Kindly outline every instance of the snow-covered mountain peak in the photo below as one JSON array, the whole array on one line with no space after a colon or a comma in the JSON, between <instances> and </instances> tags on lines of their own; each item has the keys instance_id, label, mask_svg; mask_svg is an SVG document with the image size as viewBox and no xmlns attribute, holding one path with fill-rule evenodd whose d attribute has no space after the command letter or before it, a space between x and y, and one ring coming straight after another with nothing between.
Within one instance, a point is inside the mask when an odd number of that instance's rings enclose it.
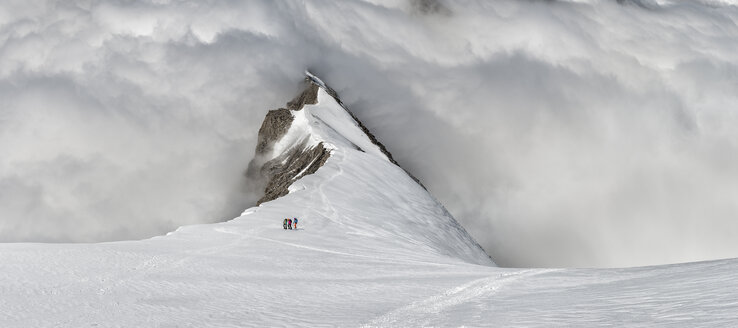
<instances>
[{"instance_id":1,"label":"snow-covered mountain peak","mask_svg":"<svg viewBox=\"0 0 738 328\"><path fill-rule=\"evenodd\" d=\"M256 158L251 164L251 172L269 178L265 191L269 198L229 222L182 227L164 236L144 240L91 244L0 244L0 322L2 327L273 327L424 327L428 326L581 327L732 327L736 324L738 280L735 276L738 259L642 268L595 270L569 269L499 269L448 212L386 154L364 126L347 111L332 90L311 75L304 91L284 108L268 112L260 132ZM291 230L282 229L286 217L300 220Z\"/></svg>"},{"instance_id":2,"label":"snow-covered mountain peak","mask_svg":"<svg viewBox=\"0 0 738 328\"><path fill-rule=\"evenodd\" d=\"M325 219L358 229L381 232L386 236L396 235L395 241L404 240L411 244L402 246L411 250L421 246L442 255L475 263L494 265L481 248L435 199L408 173L401 168L386 149L357 118L343 104L335 91L313 74L306 72L305 89L283 108L271 110L266 116L259 133L259 141L254 159L249 166L249 177L264 184L264 195L259 202L263 206L275 206L266 202L294 193L291 198L292 203L305 195L320 194L320 201L332 209L333 213L315 212L316 219ZM355 237L358 243L364 243L360 237ZM342 212L336 213L335 208L343 208ZM328 171L338 171L334 175Z\"/></svg>"}]
</instances>

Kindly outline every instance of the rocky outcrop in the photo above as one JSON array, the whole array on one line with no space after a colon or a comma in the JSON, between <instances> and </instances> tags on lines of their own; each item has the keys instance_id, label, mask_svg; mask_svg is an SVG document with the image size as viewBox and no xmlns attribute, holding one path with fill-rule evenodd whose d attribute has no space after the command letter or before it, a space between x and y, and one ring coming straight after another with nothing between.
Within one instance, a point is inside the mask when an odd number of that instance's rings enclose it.
<instances>
[{"instance_id":1,"label":"rocky outcrop","mask_svg":"<svg viewBox=\"0 0 738 328\"><path fill-rule=\"evenodd\" d=\"M294 181L306 175L315 173L327 160L330 156L330 150L326 149L321 143L314 147L307 147L303 146L294 148L287 153L274 159L263 166L262 171L269 179L265 188L265 195L256 203L259 204L272 200L288 194L288 188Z\"/></svg>"},{"instance_id":2,"label":"rocky outcrop","mask_svg":"<svg viewBox=\"0 0 738 328\"><path fill-rule=\"evenodd\" d=\"M273 154L275 144L286 135L294 119L292 112L301 110L306 104L316 104L319 87L313 83L307 82L306 88L296 97L287 103L286 108L275 109L268 112L260 128L254 159L250 162L247 174L251 184L262 186L265 194L257 201L257 205L280 197L289 193L288 188L295 180L315 172L321 167L330 156L330 151L320 143L316 146L309 147L306 141L289 149L284 154Z\"/></svg>"},{"instance_id":3,"label":"rocky outcrop","mask_svg":"<svg viewBox=\"0 0 738 328\"><path fill-rule=\"evenodd\" d=\"M337 93L312 75L308 73L305 81L306 85L302 92L292 100L287 103L286 107L268 111L259 132L255 155L254 159L250 162L247 174L252 185L256 184L263 187L264 195L258 200L257 205L280 197L289 193L289 186L295 181L307 175L315 173L328 159L331 154L331 150L326 148L322 142L316 145L309 145L308 140L309 136L304 136L304 139L286 150L281 154L274 154L274 147L288 132L294 120L293 112L302 110L304 106L318 103L318 93L321 87L339 103L349 114L366 135L381 151L391 163L399 166L390 153L350 110L344 106L338 97ZM407 174L422 186L418 180L409 173Z\"/></svg>"},{"instance_id":4,"label":"rocky outcrop","mask_svg":"<svg viewBox=\"0 0 738 328\"><path fill-rule=\"evenodd\" d=\"M267 114L263 122L259 131L256 152L257 155L263 155L272 151L271 146L283 136L284 136L290 127L293 120L293 117L289 110L284 108L274 110L270 110Z\"/></svg>"},{"instance_id":5,"label":"rocky outcrop","mask_svg":"<svg viewBox=\"0 0 738 328\"><path fill-rule=\"evenodd\" d=\"M302 109L305 105L310 104L317 104L317 98L318 92L320 87L316 83L312 83L310 79L306 79L307 86L305 88L298 96L291 101L287 103L287 108L291 110L298 110Z\"/></svg>"}]
</instances>

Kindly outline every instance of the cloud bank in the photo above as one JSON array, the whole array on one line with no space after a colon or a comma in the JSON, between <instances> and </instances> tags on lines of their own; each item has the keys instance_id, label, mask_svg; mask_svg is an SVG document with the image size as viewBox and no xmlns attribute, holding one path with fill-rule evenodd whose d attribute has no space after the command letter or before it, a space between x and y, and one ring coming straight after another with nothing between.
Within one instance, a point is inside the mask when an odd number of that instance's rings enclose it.
<instances>
[{"instance_id":1,"label":"cloud bank","mask_svg":"<svg viewBox=\"0 0 738 328\"><path fill-rule=\"evenodd\" d=\"M233 217L255 200L244 175L263 115L295 95L305 68L325 79L406 168L415 174L502 266L625 266L738 257L738 92L738 7L731 1L517 1L509 0L407 1L371 0L245 1L77 1L25 0L0 3L0 241L95 241L144 238L168 232L183 224L215 222Z\"/></svg>"}]
</instances>

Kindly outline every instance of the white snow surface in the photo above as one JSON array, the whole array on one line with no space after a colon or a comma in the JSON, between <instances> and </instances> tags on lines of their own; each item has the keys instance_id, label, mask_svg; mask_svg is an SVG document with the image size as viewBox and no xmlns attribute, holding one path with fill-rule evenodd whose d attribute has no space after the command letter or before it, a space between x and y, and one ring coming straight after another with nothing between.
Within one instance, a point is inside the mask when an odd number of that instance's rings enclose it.
<instances>
[{"instance_id":1,"label":"white snow surface","mask_svg":"<svg viewBox=\"0 0 738 328\"><path fill-rule=\"evenodd\" d=\"M332 150L337 146L344 148L354 148L383 159L389 162L387 157L378 146L373 143L343 106L325 90L326 86L322 81L310 73L306 72L313 82L320 86L318 93L318 103L314 105L308 104L298 111L291 111L294 120L287 132L272 148L272 153L267 160L275 158L295 147L305 147L310 148L323 141L325 147Z\"/></svg>"},{"instance_id":2,"label":"white snow surface","mask_svg":"<svg viewBox=\"0 0 738 328\"><path fill-rule=\"evenodd\" d=\"M294 182L289 195L245 211L240 217L224 223L186 226L166 235L145 240L89 244L0 244L0 327L378 327L464 326L475 327L592 327L596 326L671 327L722 327L738 325L738 260L729 260L626 269L499 269L435 199L383 155L335 100L321 89L318 104L304 107L279 146L287 150L305 138L329 144L333 154L321 169ZM282 218L299 217L298 230L282 230Z\"/></svg>"},{"instance_id":3,"label":"white snow surface","mask_svg":"<svg viewBox=\"0 0 738 328\"><path fill-rule=\"evenodd\" d=\"M310 121L311 126L316 126L318 129L311 129L311 133L313 137L319 140L328 142L330 144L337 143L344 147L353 148L357 148L362 151L383 159L389 162L389 160L379 147L373 143L343 106L339 103L321 87L318 92L318 104L314 105L306 105L296 116L301 115L312 118ZM307 122L304 120L298 120L302 123Z\"/></svg>"}]
</instances>

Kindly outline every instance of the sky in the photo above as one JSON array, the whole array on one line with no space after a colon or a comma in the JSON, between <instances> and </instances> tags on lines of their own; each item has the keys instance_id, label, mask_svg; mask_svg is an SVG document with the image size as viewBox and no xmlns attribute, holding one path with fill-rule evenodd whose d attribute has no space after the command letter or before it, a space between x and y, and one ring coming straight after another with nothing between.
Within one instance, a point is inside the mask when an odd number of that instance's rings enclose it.
<instances>
[{"instance_id":1,"label":"sky","mask_svg":"<svg viewBox=\"0 0 738 328\"><path fill-rule=\"evenodd\" d=\"M604 267L645 265L738 257L738 79L738 3L726 0L678 1L657 0L487 1L374 0L196 1L192 0L96 1L11 0L0 3L0 242L89 242L146 238L171 231L182 225L216 222L234 218L260 196L244 176L255 147L258 128L267 111L283 105L297 93L306 68L321 77L394 155L401 165L418 177L500 265L523 267Z\"/></svg>"}]
</instances>

